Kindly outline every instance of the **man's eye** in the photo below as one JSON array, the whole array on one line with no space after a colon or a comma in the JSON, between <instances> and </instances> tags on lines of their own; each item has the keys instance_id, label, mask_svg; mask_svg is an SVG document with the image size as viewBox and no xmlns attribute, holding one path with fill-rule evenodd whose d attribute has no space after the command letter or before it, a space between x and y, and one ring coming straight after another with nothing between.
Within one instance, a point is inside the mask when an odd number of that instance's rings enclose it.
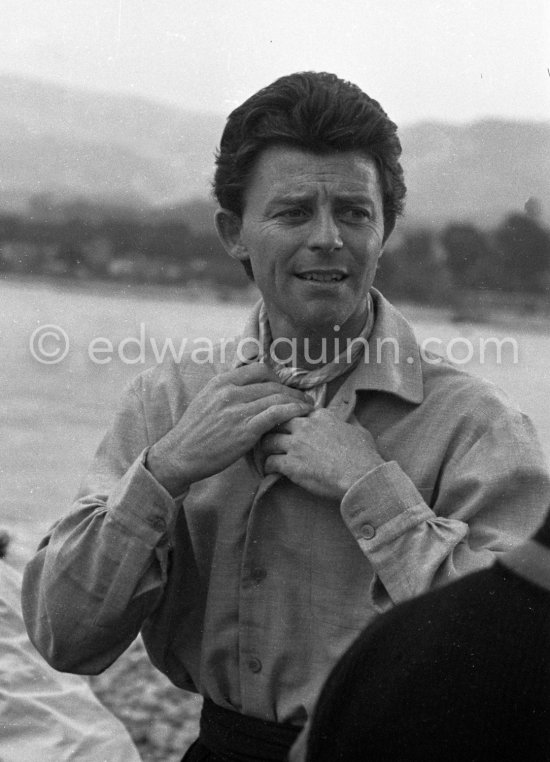
<instances>
[{"instance_id":1,"label":"man's eye","mask_svg":"<svg viewBox=\"0 0 550 762\"><path fill-rule=\"evenodd\" d=\"M370 219L370 213L367 209L359 207L352 207L344 209L340 212L341 219L342 218L345 220L357 222Z\"/></svg>"},{"instance_id":2,"label":"man's eye","mask_svg":"<svg viewBox=\"0 0 550 762\"><path fill-rule=\"evenodd\" d=\"M293 208L285 209L276 216L288 219L295 220L301 219L308 215L305 209L297 207L298 208Z\"/></svg>"}]
</instances>

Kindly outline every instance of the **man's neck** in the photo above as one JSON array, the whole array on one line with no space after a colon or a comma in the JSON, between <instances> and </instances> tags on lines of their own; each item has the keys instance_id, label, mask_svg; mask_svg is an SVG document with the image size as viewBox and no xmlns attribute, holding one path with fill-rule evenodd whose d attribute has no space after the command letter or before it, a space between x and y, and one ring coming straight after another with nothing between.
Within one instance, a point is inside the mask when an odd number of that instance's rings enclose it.
<instances>
[{"instance_id":1,"label":"man's neck","mask_svg":"<svg viewBox=\"0 0 550 762\"><path fill-rule=\"evenodd\" d=\"M318 326L310 330L294 330L290 327L285 326L272 328L272 337L271 350L277 361L306 370L314 370L335 361L341 353L349 354L357 342L367 342L361 335L365 328L365 319L341 327L332 325L322 328Z\"/></svg>"}]
</instances>

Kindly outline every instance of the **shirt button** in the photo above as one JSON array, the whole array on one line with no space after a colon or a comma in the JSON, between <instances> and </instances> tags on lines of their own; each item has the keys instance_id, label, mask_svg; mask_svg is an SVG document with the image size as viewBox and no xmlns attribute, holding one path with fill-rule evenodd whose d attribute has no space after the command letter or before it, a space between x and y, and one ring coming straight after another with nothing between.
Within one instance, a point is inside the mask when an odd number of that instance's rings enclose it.
<instances>
[{"instance_id":1,"label":"shirt button","mask_svg":"<svg viewBox=\"0 0 550 762\"><path fill-rule=\"evenodd\" d=\"M262 664L260 660L254 657L248 660L248 667L252 673L259 673L262 669Z\"/></svg>"},{"instance_id":2,"label":"shirt button","mask_svg":"<svg viewBox=\"0 0 550 762\"><path fill-rule=\"evenodd\" d=\"M159 532L166 532L166 524L165 520L159 517L151 517L148 521L149 525L155 530Z\"/></svg>"},{"instance_id":3,"label":"shirt button","mask_svg":"<svg viewBox=\"0 0 550 762\"><path fill-rule=\"evenodd\" d=\"M376 532L375 528L370 524L366 523L361 526L361 533L364 539L371 539L375 536Z\"/></svg>"},{"instance_id":4,"label":"shirt button","mask_svg":"<svg viewBox=\"0 0 550 762\"><path fill-rule=\"evenodd\" d=\"M259 583L263 581L267 575L267 570L261 567L254 567L251 572L251 577L254 582Z\"/></svg>"}]
</instances>

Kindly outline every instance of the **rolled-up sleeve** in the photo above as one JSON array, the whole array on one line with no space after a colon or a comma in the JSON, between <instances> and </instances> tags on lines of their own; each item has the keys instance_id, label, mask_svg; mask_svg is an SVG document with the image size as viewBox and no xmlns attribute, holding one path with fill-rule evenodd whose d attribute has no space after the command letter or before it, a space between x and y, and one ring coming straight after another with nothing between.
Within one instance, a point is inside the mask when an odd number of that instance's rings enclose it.
<instances>
[{"instance_id":1,"label":"rolled-up sleeve","mask_svg":"<svg viewBox=\"0 0 550 762\"><path fill-rule=\"evenodd\" d=\"M48 662L58 670L92 674L102 671L122 653L137 635L144 621L157 606L166 583L171 541L179 506L144 466L144 460L150 443L141 398L132 385L126 392L112 427L101 443L71 511L54 525L25 569L22 599L24 618L32 642Z\"/></svg>"}]
</instances>

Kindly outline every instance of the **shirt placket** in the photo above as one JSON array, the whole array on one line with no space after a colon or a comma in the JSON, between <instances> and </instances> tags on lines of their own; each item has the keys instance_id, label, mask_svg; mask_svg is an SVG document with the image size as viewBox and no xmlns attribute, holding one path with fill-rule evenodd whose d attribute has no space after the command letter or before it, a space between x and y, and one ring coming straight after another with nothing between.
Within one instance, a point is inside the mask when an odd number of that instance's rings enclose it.
<instances>
[{"instance_id":1,"label":"shirt placket","mask_svg":"<svg viewBox=\"0 0 550 762\"><path fill-rule=\"evenodd\" d=\"M258 715L272 716L277 697L271 694L278 688L271 684L271 664L274 641L270 628L265 626L265 617L270 605L269 594L270 584L296 584L309 585L308 576L302 569L300 578L296 569L278 567L274 561L275 549L273 543L278 540L265 530L265 517L275 509L273 496L281 477L271 473L261 480L250 511L241 568L239 599L239 668L242 712ZM355 405L355 392L352 384L344 383L327 407L339 418L346 421L352 416ZM309 600L309 591L304 589L304 601ZM306 511L305 505L297 505L296 510Z\"/></svg>"},{"instance_id":2,"label":"shirt placket","mask_svg":"<svg viewBox=\"0 0 550 762\"><path fill-rule=\"evenodd\" d=\"M266 583L269 574L276 574L284 577L285 569L270 568L269 540L263 530L262 514L270 509L270 493L281 477L270 473L263 478L259 486L250 511L241 568L239 603L239 667L242 709L243 713L260 714L266 716L272 713L273 697L269 697L269 676L267 660L269 656L270 643L264 634L263 620L265 609L270 603L266 598Z\"/></svg>"}]
</instances>

